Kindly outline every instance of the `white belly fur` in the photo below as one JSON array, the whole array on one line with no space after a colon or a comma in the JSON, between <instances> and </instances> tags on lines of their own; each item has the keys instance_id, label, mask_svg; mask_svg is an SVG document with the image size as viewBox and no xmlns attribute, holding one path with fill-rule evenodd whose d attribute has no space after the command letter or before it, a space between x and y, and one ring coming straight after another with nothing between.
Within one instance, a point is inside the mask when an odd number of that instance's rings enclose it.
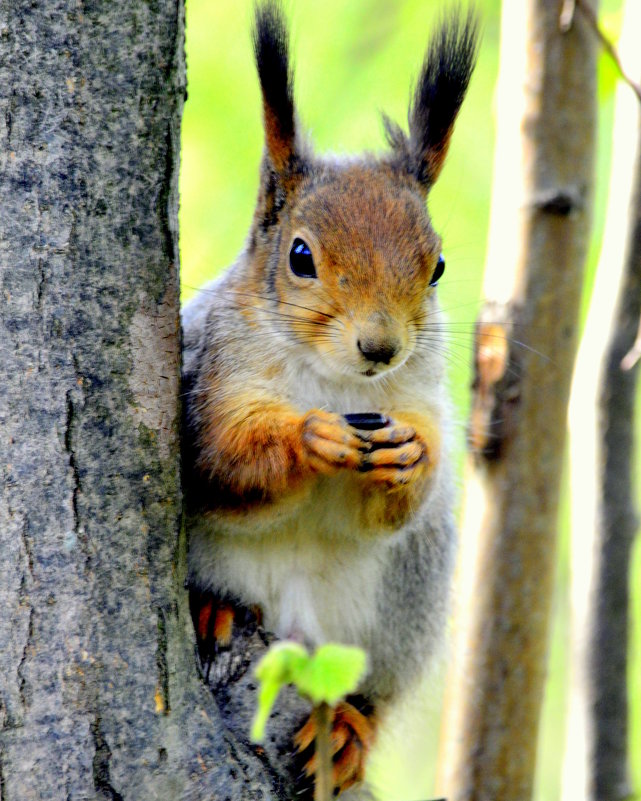
<instances>
[{"instance_id":1,"label":"white belly fur","mask_svg":"<svg viewBox=\"0 0 641 801\"><path fill-rule=\"evenodd\" d=\"M281 638L295 639L314 646L332 640L367 646L377 613L376 592L380 584L387 548L400 535L381 532L360 532L340 481L332 479L336 492L329 491L326 479L321 491L313 491L303 500L299 500L277 519L251 515L237 522L223 514L200 521L191 531L190 558L193 573L199 585L232 594L247 604L258 604L263 612L265 626Z\"/></svg>"}]
</instances>

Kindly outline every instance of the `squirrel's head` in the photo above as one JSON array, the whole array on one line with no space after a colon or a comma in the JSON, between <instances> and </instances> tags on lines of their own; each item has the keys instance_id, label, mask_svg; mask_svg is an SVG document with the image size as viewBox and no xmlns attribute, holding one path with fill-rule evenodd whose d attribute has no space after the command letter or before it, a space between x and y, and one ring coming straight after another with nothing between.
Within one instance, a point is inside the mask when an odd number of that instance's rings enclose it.
<instances>
[{"instance_id":1,"label":"squirrel's head","mask_svg":"<svg viewBox=\"0 0 641 801\"><path fill-rule=\"evenodd\" d=\"M314 359L321 373L361 375L368 379L401 365L414 351L428 317L436 311L435 286L444 269L440 239L432 227L425 200L443 165L452 130L473 70L477 48L476 21L472 13L444 21L430 42L409 110L409 135L385 117L389 148L385 155L348 160L316 158L298 132L293 96L293 78L289 63L287 31L279 4L268 2L257 7L254 34L254 46L263 99L265 146L258 203L248 246L251 285L247 289L272 304L269 320Z\"/></svg>"}]
</instances>

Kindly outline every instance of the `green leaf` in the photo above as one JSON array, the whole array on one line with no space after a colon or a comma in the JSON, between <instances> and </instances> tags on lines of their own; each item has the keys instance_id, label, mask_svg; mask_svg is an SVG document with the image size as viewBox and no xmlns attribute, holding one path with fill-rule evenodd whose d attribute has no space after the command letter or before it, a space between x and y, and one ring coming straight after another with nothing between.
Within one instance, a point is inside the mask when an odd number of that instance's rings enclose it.
<instances>
[{"instance_id":1,"label":"green leaf","mask_svg":"<svg viewBox=\"0 0 641 801\"><path fill-rule=\"evenodd\" d=\"M301 664L300 671L296 677L295 682L300 693L308 697L316 704L325 702L333 706L343 697L356 689L366 669L366 654L361 648L331 643L320 646L306 664Z\"/></svg>"},{"instance_id":2,"label":"green leaf","mask_svg":"<svg viewBox=\"0 0 641 801\"><path fill-rule=\"evenodd\" d=\"M341 645L332 643L320 646L312 656L298 643L285 641L273 645L257 665L255 673L261 684L258 696L258 705L251 732L251 740L258 742L264 738L267 720L281 688L287 684L294 684L301 695L308 697L315 705L325 702L333 706L343 697L356 689L366 669L366 653L358 647Z\"/></svg>"},{"instance_id":3,"label":"green leaf","mask_svg":"<svg viewBox=\"0 0 641 801\"><path fill-rule=\"evenodd\" d=\"M258 695L258 704L252 725L250 736L251 740L255 742L261 742L264 738L266 725L272 708L275 702L282 685L276 682L265 681L261 684Z\"/></svg>"},{"instance_id":4,"label":"green leaf","mask_svg":"<svg viewBox=\"0 0 641 801\"><path fill-rule=\"evenodd\" d=\"M256 667L255 674L260 681L278 681L282 684L291 683L293 680L292 676L306 664L310 658L309 654L303 645L290 641L281 641L271 646Z\"/></svg>"},{"instance_id":5,"label":"green leaf","mask_svg":"<svg viewBox=\"0 0 641 801\"><path fill-rule=\"evenodd\" d=\"M309 655L304 647L297 643L285 641L272 646L256 666L255 673L261 684L258 696L258 705L251 732L251 740L258 742L264 738L266 724L281 687L295 681L294 677L309 660Z\"/></svg>"}]
</instances>

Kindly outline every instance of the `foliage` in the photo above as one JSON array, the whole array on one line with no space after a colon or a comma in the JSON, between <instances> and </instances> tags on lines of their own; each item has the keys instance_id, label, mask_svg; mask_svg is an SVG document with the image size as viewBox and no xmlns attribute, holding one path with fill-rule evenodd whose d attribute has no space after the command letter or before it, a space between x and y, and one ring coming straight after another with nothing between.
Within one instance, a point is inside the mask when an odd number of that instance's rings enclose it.
<instances>
[{"instance_id":1,"label":"foliage","mask_svg":"<svg viewBox=\"0 0 641 801\"><path fill-rule=\"evenodd\" d=\"M258 707L251 734L253 741L262 741L269 715L280 689L287 684L294 684L301 695L310 699L315 706L322 703L335 706L337 702L351 692L355 691L366 667L366 653L360 648L331 643L320 646L312 655L299 642L283 641L273 645L257 665L255 673L261 684L258 700Z\"/></svg>"}]
</instances>

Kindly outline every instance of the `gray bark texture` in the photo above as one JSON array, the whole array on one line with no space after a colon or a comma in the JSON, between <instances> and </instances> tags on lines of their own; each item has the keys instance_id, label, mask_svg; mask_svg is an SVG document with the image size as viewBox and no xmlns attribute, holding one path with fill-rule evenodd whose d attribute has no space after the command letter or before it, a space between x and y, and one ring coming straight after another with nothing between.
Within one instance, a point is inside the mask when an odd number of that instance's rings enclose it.
<instances>
[{"instance_id":1,"label":"gray bark texture","mask_svg":"<svg viewBox=\"0 0 641 801\"><path fill-rule=\"evenodd\" d=\"M280 780L262 755L224 725L213 696L198 674L184 582L186 548L180 532L179 386L180 350L178 282L177 184L180 118L185 89L183 11L181 0L46 0L0 0L0 540L0 801L134 801L219 799L233 801L280 797ZM251 659L265 647L256 631L218 679L235 709L247 712L254 699L241 681L236 696L230 675L250 677Z\"/></svg>"}]
</instances>

